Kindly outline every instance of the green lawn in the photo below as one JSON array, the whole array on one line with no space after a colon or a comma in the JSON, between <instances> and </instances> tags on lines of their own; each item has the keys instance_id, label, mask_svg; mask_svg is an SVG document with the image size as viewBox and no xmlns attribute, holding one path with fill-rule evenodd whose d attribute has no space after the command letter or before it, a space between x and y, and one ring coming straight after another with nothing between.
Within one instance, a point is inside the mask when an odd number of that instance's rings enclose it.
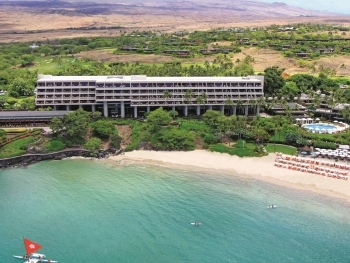
<instances>
[{"instance_id":1,"label":"green lawn","mask_svg":"<svg viewBox=\"0 0 350 263\"><path fill-rule=\"evenodd\" d=\"M277 144L274 146L274 144L268 144L265 148L268 153L280 152L286 154L291 155L295 155L297 153L297 149L294 147L285 145L281 145Z\"/></svg>"},{"instance_id":2,"label":"green lawn","mask_svg":"<svg viewBox=\"0 0 350 263\"><path fill-rule=\"evenodd\" d=\"M241 157L260 157L264 155L264 154L259 153L255 152L255 147L256 147L254 143L237 143L231 147L221 144L217 144L210 146L209 150L213 152L227 153L231 155L235 155Z\"/></svg>"},{"instance_id":3,"label":"green lawn","mask_svg":"<svg viewBox=\"0 0 350 263\"><path fill-rule=\"evenodd\" d=\"M34 138L32 136L30 137L29 137L17 140L6 145L0 148L0 158L7 158L16 156L21 155L26 153L26 149L28 145L29 144L34 142Z\"/></svg>"}]
</instances>

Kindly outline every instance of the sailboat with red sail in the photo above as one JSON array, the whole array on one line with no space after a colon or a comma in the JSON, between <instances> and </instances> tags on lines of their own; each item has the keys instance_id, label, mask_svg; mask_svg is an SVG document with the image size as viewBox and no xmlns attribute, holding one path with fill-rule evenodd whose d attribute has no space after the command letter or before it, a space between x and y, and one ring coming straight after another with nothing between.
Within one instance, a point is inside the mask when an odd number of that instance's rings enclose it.
<instances>
[{"instance_id":1,"label":"sailboat with red sail","mask_svg":"<svg viewBox=\"0 0 350 263\"><path fill-rule=\"evenodd\" d=\"M22 256L13 256L16 258L25 260L25 262L23 263L37 263L44 262L53 263L57 263L57 261L55 261L48 259L44 259L47 257L43 254L34 253L36 252L42 248L43 247L39 244L26 238L23 238L24 244L26 250L26 254Z\"/></svg>"}]
</instances>

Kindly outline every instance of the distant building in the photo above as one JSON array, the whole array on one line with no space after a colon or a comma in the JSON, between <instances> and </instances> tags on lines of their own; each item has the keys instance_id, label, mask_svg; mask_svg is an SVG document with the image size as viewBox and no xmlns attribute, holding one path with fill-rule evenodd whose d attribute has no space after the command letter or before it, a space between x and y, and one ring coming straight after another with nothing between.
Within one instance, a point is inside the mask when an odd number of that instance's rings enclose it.
<instances>
[{"instance_id":1,"label":"distant building","mask_svg":"<svg viewBox=\"0 0 350 263\"><path fill-rule=\"evenodd\" d=\"M29 46L30 48L34 49L39 48L39 45L37 45L33 43L33 44Z\"/></svg>"}]
</instances>

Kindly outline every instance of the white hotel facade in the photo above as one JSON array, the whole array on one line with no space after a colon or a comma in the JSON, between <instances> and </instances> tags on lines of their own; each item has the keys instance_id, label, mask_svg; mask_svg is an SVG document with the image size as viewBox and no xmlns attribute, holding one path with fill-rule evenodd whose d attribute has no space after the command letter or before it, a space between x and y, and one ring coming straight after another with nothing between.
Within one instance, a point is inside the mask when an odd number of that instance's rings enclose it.
<instances>
[{"instance_id":1,"label":"white hotel facade","mask_svg":"<svg viewBox=\"0 0 350 263\"><path fill-rule=\"evenodd\" d=\"M36 106L50 106L56 110L74 110L80 108L93 112L97 110L101 111L105 117L109 116L130 117L141 117L144 113L160 107L167 109L173 109L185 116L192 114L200 115L209 109L218 110L224 113L235 114L239 111L244 114L259 114L259 106L253 102L264 96L264 76L234 77L148 77L143 75L127 76L56 76L39 74L36 91ZM207 99L199 104L197 98L205 93ZM189 88L193 91L190 99L184 95ZM242 106L237 108L238 100ZM169 96L163 96L166 90ZM232 105L227 105L230 98Z\"/></svg>"}]
</instances>

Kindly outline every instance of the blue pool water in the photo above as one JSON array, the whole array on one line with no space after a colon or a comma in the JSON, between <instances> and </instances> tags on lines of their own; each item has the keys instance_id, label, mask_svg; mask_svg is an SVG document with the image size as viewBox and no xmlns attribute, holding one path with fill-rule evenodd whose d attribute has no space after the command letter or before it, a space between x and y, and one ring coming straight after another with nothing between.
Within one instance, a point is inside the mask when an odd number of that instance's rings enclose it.
<instances>
[{"instance_id":1,"label":"blue pool water","mask_svg":"<svg viewBox=\"0 0 350 263\"><path fill-rule=\"evenodd\" d=\"M337 127L333 125L329 124L306 124L308 125L304 125L303 127L310 130L315 130L320 131L324 130L328 131L332 131L336 130Z\"/></svg>"}]
</instances>

